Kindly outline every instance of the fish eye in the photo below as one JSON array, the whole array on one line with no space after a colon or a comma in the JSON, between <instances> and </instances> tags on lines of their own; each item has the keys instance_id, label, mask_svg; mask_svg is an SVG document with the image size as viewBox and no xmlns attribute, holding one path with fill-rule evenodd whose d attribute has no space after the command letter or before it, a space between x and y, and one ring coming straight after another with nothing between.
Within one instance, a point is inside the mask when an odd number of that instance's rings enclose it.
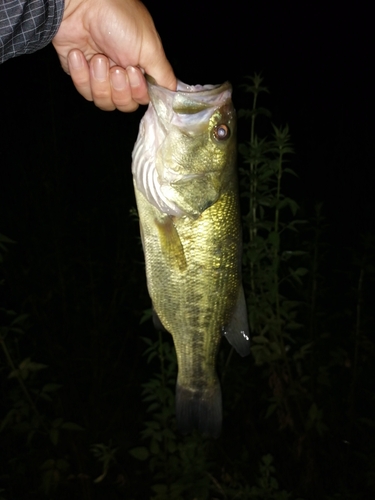
<instances>
[{"instance_id":1,"label":"fish eye","mask_svg":"<svg viewBox=\"0 0 375 500\"><path fill-rule=\"evenodd\" d=\"M230 136L230 130L228 126L224 124L220 124L215 127L214 126L213 134L215 139L219 141L222 141L228 139Z\"/></svg>"}]
</instances>

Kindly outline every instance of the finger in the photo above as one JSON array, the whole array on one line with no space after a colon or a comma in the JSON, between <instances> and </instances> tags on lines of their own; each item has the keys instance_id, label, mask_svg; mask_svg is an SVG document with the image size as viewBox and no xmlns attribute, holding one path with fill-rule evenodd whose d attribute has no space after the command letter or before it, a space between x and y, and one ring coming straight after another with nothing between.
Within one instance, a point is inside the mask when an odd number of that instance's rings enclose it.
<instances>
[{"instance_id":1,"label":"finger","mask_svg":"<svg viewBox=\"0 0 375 500\"><path fill-rule=\"evenodd\" d=\"M128 66L126 69L131 89L132 96L133 100L140 104L147 104L149 101L149 97L148 92L147 83L144 76L142 72L139 67Z\"/></svg>"},{"instance_id":2,"label":"finger","mask_svg":"<svg viewBox=\"0 0 375 500\"><path fill-rule=\"evenodd\" d=\"M78 92L87 100L92 101L93 99L91 91L90 74L89 66L83 54L80 50L76 49L71 51L68 55L68 67L70 75L75 86Z\"/></svg>"},{"instance_id":3,"label":"finger","mask_svg":"<svg viewBox=\"0 0 375 500\"><path fill-rule=\"evenodd\" d=\"M133 100L132 93L132 89L130 84L128 75L127 71L123 67L115 66L110 69L110 79L112 91L112 100L117 109L123 112L130 112L135 111L138 107L138 103Z\"/></svg>"},{"instance_id":4,"label":"finger","mask_svg":"<svg viewBox=\"0 0 375 500\"><path fill-rule=\"evenodd\" d=\"M107 57L97 53L90 61L90 80L92 96L96 106L103 110L110 111L116 109L112 99L112 91L109 74L109 61Z\"/></svg>"}]
</instances>

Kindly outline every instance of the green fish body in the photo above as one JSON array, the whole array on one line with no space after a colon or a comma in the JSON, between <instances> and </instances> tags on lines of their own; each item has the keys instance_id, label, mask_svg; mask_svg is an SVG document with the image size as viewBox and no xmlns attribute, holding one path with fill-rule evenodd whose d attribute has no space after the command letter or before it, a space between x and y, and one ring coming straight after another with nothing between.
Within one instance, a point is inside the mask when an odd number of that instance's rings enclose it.
<instances>
[{"instance_id":1,"label":"green fish body","mask_svg":"<svg viewBox=\"0 0 375 500\"><path fill-rule=\"evenodd\" d=\"M249 354L249 338L246 308L241 279L241 231L236 171L236 119L231 97L231 87L229 83L218 86L188 86L179 82L176 93L149 82L150 105L141 123L138 137L133 153L133 177L146 265L147 284L155 313L162 326L172 334L176 350L178 363L178 376L176 388L176 412L178 427L184 434L196 428L206 435L217 437L221 431L222 414L221 391L215 368L215 361L223 334L242 356Z\"/></svg>"}]
</instances>

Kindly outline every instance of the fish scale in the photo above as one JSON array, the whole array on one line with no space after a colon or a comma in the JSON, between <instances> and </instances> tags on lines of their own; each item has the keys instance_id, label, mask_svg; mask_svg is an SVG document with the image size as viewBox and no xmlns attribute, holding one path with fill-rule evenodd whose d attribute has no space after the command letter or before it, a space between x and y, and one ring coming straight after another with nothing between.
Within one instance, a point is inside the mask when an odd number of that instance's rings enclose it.
<instances>
[{"instance_id":1,"label":"fish scale","mask_svg":"<svg viewBox=\"0 0 375 500\"><path fill-rule=\"evenodd\" d=\"M222 414L221 391L215 367L216 358L223 333L242 356L249 353L249 340L246 309L241 280L241 232L236 170L235 113L231 102L229 84L196 90L181 83L183 90L172 92L149 82L150 104L141 124L140 131L133 153L133 177L146 265L147 284L155 313L164 328L172 334L177 354L178 374L176 389L176 413L178 426L183 433L196 428L206 435L217 437L221 431ZM224 139L215 137L217 127L223 127ZM153 181L153 190L144 184ZM177 113L172 107L178 101Z\"/></svg>"}]
</instances>

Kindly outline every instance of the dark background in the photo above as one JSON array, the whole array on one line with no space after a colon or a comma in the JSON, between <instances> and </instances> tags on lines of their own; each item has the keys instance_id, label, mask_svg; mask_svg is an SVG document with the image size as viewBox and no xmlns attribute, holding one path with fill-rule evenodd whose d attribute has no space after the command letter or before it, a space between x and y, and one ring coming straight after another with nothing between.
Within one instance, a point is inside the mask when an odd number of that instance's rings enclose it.
<instances>
[{"instance_id":1,"label":"dark background","mask_svg":"<svg viewBox=\"0 0 375 500\"><path fill-rule=\"evenodd\" d=\"M143 353L142 335L156 337L151 324L138 325L143 312L150 304L146 288L137 221L129 215L135 205L131 174L131 153L144 107L133 114L105 113L83 99L59 66L53 47L49 46L37 53L13 59L0 66L0 232L17 243L8 246L3 275L6 280L0 295L5 308L29 314L27 332L14 358L20 360L28 357L51 366L44 380L63 384L56 414L89 429L89 437L78 439L65 453L76 458L76 472L89 470L86 449L94 442L107 442L114 436L123 449L123 463L129 460L126 450L138 444L146 409L141 397L141 384L150 375ZM246 76L260 71L271 94L260 103L271 110L276 126L288 123L296 152L291 163L300 180L286 179L282 189L300 204L303 217L311 216L315 201L322 201L329 226L326 237L333 246L333 256L327 267L334 266L335 256L343 261L342 247L355 247L362 232L374 230L373 171L373 139L375 131L373 109L373 15L356 5L282 2L246 2L234 0L226 4L193 0L177 7L175 2L145 2L151 13L177 77L188 84L233 82L235 108L251 108L251 99L240 87ZM241 120L238 127L240 140L245 140L249 125ZM227 419L223 427L228 439L235 426Z\"/></svg>"},{"instance_id":2,"label":"dark background","mask_svg":"<svg viewBox=\"0 0 375 500\"><path fill-rule=\"evenodd\" d=\"M224 9L211 2L193 2L183 8L183 16L176 13L173 25L165 14L171 9L167 1L147 4L163 41L166 53L180 79L191 84L219 83L229 79L234 85L234 99L237 109L247 104L239 87L245 76L261 71L271 92L269 103L276 124L289 124L297 155L294 164L301 179L299 188L302 200L323 200L333 225L332 231L342 234L353 229L373 227L372 180L370 161L370 146L374 131L372 110L373 72L372 13L350 5L339 5L335 2L322 7L318 4L301 3L255 2L252 6L236 0ZM12 176L17 177L15 163L31 168L33 163L40 163L35 155L37 144L53 142L58 149L59 159L68 157L71 165L76 164L72 188L84 196L91 170L98 168L104 173L109 167L98 166L100 156L106 164L116 161L123 164L127 185L131 185L128 164L131 146L136 136L141 111L133 116L99 112L78 96L68 77L62 72L51 46L38 53L8 61L0 67L1 85L2 168L1 189L11 190Z\"/></svg>"}]
</instances>

